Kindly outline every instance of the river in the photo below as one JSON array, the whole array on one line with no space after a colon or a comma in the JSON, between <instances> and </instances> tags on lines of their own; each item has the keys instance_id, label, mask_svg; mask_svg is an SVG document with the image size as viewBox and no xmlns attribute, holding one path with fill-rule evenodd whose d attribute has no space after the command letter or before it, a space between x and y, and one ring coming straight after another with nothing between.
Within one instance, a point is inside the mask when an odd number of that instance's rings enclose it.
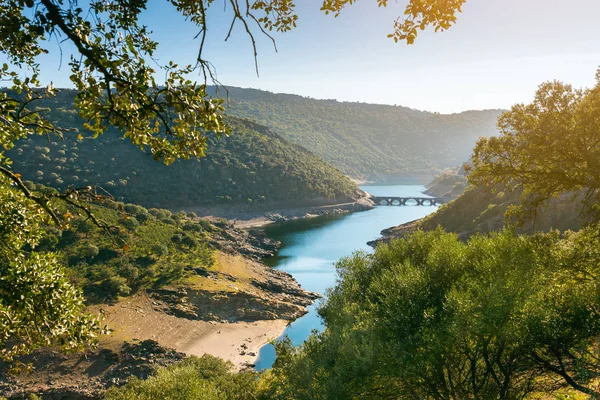
<instances>
[{"instance_id":1,"label":"river","mask_svg":"<svg viewBox=\"0 0 600 400\"><path fill-rule=\"evenodd\" d=\"M289 273L307 290L324 294L327 288L331 287L336 283L335 262L342 257L351 255L355 251L373 252L366 242L380 236L380 231L386 228L421 218L435 211L437 207L427 206L412 206L379 206L372 210L339 216L327 216L306 220L292 221L270 226L266 229L267 236L281 241L282 245L277 255L265 261L268 265ZM323 330L323 325L316 311L318 303L308 307L308 314L291 323L284 332L295 345L299 345L308 337L312 330ZM419 185L370 186L360 188L376 196L409 196L428 197L422 194L424 187ZM258 371L271 367L276 357L274 348L271 344L261 347L256 365Z\"/></svg>"}]
</instances>

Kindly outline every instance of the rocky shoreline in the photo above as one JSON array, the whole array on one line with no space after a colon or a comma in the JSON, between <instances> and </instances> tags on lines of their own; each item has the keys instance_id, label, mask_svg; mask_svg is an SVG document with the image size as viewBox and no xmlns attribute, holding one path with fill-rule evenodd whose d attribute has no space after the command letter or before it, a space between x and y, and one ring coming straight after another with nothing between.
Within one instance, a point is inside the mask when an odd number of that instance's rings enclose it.
<instances>
[{"instance_id":1,"label":"rocky shoreline","mask_svg":"<svg viewBox=\"0 0 600 400\"><path fill-rule=\"evenodd\" d=\"M394 239L400 239L410 234L419 229L419 223L421 222L421 218L417 220L410 221L403 224L385 229L380 232L381 237L366 243L375 249L380 243L388 243Z\"/></svg>"},{"instance_id":2,"label":"rocky shoreline","mask_svg":"<svg viewBox=\"0 0 600 400\"><path fill-rule=\"evenodd\" d=\"M188 212L192 211L199 215L215 219L226 219L232 227L245 229L262 227L274 223L300 219L311 218L327 215L340 215L369 210L373 208L374 204L367 193L361 191L361 197L352 202L328 205L316 206L311 206L296 208L274 208L268 211L257 211L243 212L222 208L195 208L185 209L184 211Z\"/></svg>"}]
</instances>

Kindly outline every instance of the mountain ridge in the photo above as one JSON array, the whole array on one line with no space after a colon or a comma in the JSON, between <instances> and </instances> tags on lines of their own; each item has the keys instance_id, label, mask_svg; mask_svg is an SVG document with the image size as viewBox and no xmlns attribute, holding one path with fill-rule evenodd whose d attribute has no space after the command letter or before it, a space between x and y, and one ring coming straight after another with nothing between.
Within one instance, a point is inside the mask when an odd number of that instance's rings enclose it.
<instances>
[{"instance_id":1,"label":"mountain ridge","mask_svg":"<svg viewBox=\"0 0 600 400\"><path fill-rule=\"evenodd\" d=\"M457 165L469 157L473 147L480 136L488 137L496 134L496 120L503 110L470 110L459 113L447 114L416 110L408 107L332 100L319 100L294 94L274 93L257 89L227 87L227 93L222 90L217 95L229 97L227 114L248 119L270 127L278 132L286 139L307 149L354 179L388 183L415 179L424 183L443 169ZM216 93L214 86L208 92Z\"/></svg>"}]
</instances>

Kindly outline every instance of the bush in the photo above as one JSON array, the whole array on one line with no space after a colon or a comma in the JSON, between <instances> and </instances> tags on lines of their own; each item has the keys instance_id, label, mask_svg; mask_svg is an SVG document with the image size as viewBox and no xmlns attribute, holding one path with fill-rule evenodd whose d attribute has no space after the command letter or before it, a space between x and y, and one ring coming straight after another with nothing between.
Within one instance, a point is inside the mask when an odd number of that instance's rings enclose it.
<instances>
[{"instance_id":1,"label":"bush","mask_svg":"<svg viewBox=\"0 0 600 400\"><path fill-rule=\"evenodd\" d=\"M126 227L130 232L135 232L138 228L140 224L137 220L138 219L133 218L129 217L131 218L124 218L119 221L122 225Z\"/></svg>"},{"instance_id":2,"label":"bush","mask_svg":"<svg viewBox=\"0 0 600 400\"><path fill-rule=\"evenodd\" d=\"M183 230L186 231L198 232L202 232L203 230L202 226L199 223L195 222L186 222L182 227Z\"/></svg>"},{"instance_id":3,"label":"bush","mask_svg":"<svg viewBox=\"0 0 600 400\"><path fill-rule=\"evenodd\" d=\"M198 222L199 225L206 231L211 232L213 228L208 219L200 219Z\"/></svg>"},{"instance_id":4,"label":"bush","mask_svg":"<svg viewBox=\"0 0 600 400\"><path fill-rule=\"evenodd\" d=\"M51 251L56 250L56 248L59 242L59 238L57 235L50 233L45 233L40 240L37 248L38 250L47 251Z\"/></svg>"},{"instance_id":5,"label":"bush","mask_svg":"<svg viewBox=\"0 0 600 400\"><path fill-rule=\"evenodd\" d=\"M92 244L88 244L83 247L82 252L85 258L91 259L95 257L99 254L99 248L96 246Z\"/></svg>"},{"instance_id":6,"label":"bush","mask_svg":"<svg viewBox=\"0 0 600 400\"><path fill-rule=\"evenodd\" d=\"M175 234L171 237L171 241L174 243L179 244L182 242L183 238L184 237L180 234Z\"/></svg>"},{"instance_id":7,"label":"bush","mask_svg":"<svg viewBox=\"0 0 600 400\"><path fill-rule=\"evenodd\" d=\"M148 210L141 206L133 204L126 204L123 208L125 212L131 215L141 223L145 222L148 218Z\"/></svg>"},{"instance_id":8,"label":"bush","mask_svg":"<svg viewBox=\"0 0 600 400\"><path fill-rule=\"evenodd\" d=\"M118 272L119 275L127 280L128 285L134 285L140 274L138 268L129 264L125 264L121 266L120 265Z\"/></svg>"},{"instance_id":9,"label":"bush","mask_svg":"<svg viewBox=\"0 0 600 400\"><path fill-rule=\"evenodd\" d=\"M192 248L196 247L198 243L197 243L196 239L188 235L186 235L182 238L181 243L182 245L188 247L188 248Z\"/></svg>"},{"instance_id":10,"label":"bush","mask_svg":"<svg viewBox=\"0 0 600 400\"><path fill-rule=\"evenodd\" d=\"M165 216L162 210L160 209L155 208L151 208L148 210L149 214L150 214L159 219L165 218Z\"/></svg>"},{"instance_id":11,"label":"bush","mask_svg":"<svg viewBox=\"0 0 600 400\"><path fill-rule=\"evenodd\" d=\"M99 282L97 281L103 282L115 276L115 272L113 268L109 266L105 265L99 265L87 269L87 277L89 281L94 282Z\"/></svg>"},{"instance_id":12,"label":"bush","mask_svg":"<svg viewBox=\"0 0 600 400\"><path fill-rule=\"evenodd\" d=\"M164 245L160 244L156 244L152 246L151 250L153 254L159 257L168 255L168 248Z\"/></svg>"},{"instance_id":13,"label":"bush","mask_svg":"<svg viewBox=\"0 0 600 400\"><path fill-rule=\"evenodd\" d=\"M102 289L109 294L115 296L119 295L126 296L131 293L131 288L127 284L127 280L120 276L113 276L104 280L101 285Z\"/></svg>"},{"instance_id":14,"label":"bush","mask_svg":"<svg viewBox=\"0 0 600 400\"><path fill-rule=\"evenodd\" d=\"M82 219L78 219L73 221L71 225L72 225L73 229L79 233L86 233L86 234L92 231L94 227L93 223L90 222Z\"/></svg>"},{"instance_id":15,"label":"bush","mask_svg":"<svg viewBox=\"0 0 600 400\"><path fill-rule=\"evenodd\" d=\"M230 371L233 365L218 358L209 355L205 355L200 358L190 357L177 364L164 368L159 369L155 375L143 381L136 378L130 379L126 385L120 388L111 388L105 395L106 400L127 400L132 399L145 400L164 399L162 400L189 399L216 400L252 400L257 398L257 384L256 373L248 370L237 373Z\"/></svg>"}]
</instances>

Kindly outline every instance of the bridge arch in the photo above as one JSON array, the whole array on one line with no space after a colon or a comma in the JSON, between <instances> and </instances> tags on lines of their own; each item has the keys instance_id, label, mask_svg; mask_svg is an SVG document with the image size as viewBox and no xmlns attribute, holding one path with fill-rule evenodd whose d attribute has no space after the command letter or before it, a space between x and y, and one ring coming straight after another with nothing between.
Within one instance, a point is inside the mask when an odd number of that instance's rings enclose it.
<instances>
[{"instance_id":1,"label":"bridge arch","mask_svg":"<svg viewBox=\"0 0 600 400\"><path fill-rule=\"evenodd\" d=\"M397 196L372 196L371 198L376 205L386 206L405 206L409 205L414 206L436 206L444 202L439 198L428 197L410 196L405 197Z\"/></svg>"}]
</instances>

